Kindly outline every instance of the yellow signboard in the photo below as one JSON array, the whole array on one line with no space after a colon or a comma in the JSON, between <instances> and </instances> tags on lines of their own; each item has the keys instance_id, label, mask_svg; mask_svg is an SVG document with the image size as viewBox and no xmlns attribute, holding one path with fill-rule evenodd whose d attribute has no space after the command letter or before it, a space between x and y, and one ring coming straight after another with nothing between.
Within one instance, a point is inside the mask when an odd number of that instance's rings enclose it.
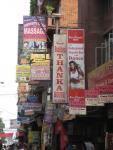
<instances>
[{"instance_id":1,"label":"yellow signboard","mask_svg":"<svg viewBox=\"0 0 113 150\"><path fill-rule=\"evenodd\" d=\"M30 73L30 69L31 69L30 65L17 65L16 68L16 81L19 82L28 82L29 81Z\"/></svg>"},{"instance_id":2,"label":"yellow signboard","mask_svg":"<svg viewBox=\"0 0 113 150\"><path fill-rule=\"evenodd\" d=\"M41 61L42 62L49 62L50 60L50 55L48 54L31 54L31 57L32 63L36 63Z\"/></svg>"}]
</instances>

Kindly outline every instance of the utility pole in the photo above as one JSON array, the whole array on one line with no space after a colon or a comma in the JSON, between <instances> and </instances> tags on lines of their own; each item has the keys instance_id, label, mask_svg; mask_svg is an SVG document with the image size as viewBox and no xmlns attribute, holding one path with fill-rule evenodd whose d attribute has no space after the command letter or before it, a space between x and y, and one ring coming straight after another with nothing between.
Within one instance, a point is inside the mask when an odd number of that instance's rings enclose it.
<instances>
[{"instance_id":1,"label":"utility pole","mask_svg":"<svg viewBox=\"0 0 113 150\"><path fill-rule=\"evenodd\" d=\"M61 15L62 14L57 13L53 13L52 16L55 20L55 33L58 34L59 32L59 23Z\"/></svg>"}]
</instances>

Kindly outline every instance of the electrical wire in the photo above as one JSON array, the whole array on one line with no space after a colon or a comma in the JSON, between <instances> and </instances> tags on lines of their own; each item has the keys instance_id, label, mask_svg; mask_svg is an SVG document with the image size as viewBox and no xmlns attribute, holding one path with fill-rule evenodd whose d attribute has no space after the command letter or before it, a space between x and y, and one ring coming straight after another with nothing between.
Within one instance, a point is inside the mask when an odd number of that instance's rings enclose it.
<instances>
[{"instance_id":1,"label":"electrical wire","mask_svg":"<svg viewBox=\"0 0 113 150\"><path fill-rule=\"evenodd\" d=\"M10 93L12 94L8 93L0 93L0 96L4 96L5 94L5 96L10 95L18 95L18 93Z\"/></svg>"},{"instance_id":2,"label":"electrical wire","mask_svg":"<svg viewBox=\"0 0 113 150\"><path fill-rule=\"evenodd\" d=\"M6 112L14 116L15 114L12 113L3 108L0 108L2 110L4 111L2 112Z\"/></svg>"}]
</instances>

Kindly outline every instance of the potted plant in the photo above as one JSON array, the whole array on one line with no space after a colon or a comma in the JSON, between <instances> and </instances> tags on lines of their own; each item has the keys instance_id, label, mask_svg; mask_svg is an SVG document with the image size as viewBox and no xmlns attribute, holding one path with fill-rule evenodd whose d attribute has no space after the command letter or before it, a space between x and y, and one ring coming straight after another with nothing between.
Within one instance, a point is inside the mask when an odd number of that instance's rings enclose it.
<instances>
[{"instance_id":1,"label":"potted plant","mask_svg":"<svg viewBox=\"0 0 113 150\"><path fill-rule=\"evenodd\" d=\"M48 15L51 15L54 9L55 8L51 5L53 4L48 3L46 6L46 10Z\"/></svg>"}]
</instances>

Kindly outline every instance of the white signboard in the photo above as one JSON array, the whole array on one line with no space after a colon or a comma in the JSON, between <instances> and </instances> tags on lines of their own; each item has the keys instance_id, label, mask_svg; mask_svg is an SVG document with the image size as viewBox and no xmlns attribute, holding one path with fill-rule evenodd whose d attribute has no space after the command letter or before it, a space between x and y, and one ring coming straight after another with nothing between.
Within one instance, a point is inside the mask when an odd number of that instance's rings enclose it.
<instances>
[{"instance_id":1,"label":"white signboard","mask_svg":"<svg viewBox=\"0 0 113 150\"><path fill-rule=\"evenodd\" d=\"M67 71L66 56L66 35L56 35L58 34L54 35L54 44L53 61L53 103L66 103L67 101L67 76L66 69Z\"/></svg>"}]
</instances>

